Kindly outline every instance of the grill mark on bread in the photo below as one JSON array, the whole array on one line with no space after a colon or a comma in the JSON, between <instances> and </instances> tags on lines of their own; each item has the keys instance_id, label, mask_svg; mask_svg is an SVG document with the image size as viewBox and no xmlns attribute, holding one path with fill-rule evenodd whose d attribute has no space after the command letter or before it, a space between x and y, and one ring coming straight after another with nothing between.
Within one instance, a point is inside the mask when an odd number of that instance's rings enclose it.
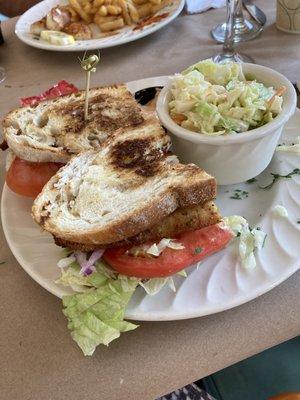
<instances>
[{"instance_id":1,"label":"grill mark on bread","mask_svg":"<svg viewBox=\"0 0 300 400\"><path fill-rule=\"evenodd\" d=\"M58 113L72 118L70 126L65 127L65 131L77 133L90 124L98 124L101 128L101 130L111 132L119 128L129 124L134 126L139 124L144 121L140 108L137 106L133 108L134 102L131 96L128 98L129 102L128 104L116 96L100 94L99 95L92 97L89 102L88 117L87 121L84 120L84 100L78 100L54 110ZM113 115L108 115L110 113Z\"/></svg>"},{"instance_id":2,"label":"grill mark on bread","mask_svg":"<svg viewBox=\"0 0 300 400\"><path fill-rule=\"evenodd\" d=\"M85 152L75 157L49 181L35 201L32 212L34 218L39 224L42 206L51 199L50 218L45 221L44 228L55 236L78 243L91 244L97 246L120 241L134 236L152 227L180 207L186 207L204 203L215 197L216 189L216 180L196 166L170 162L166 158L170 143L170 139L163 131L157 118L146 117L145 122L137 127L125 127L111 134L105 142L105 146L96 151ZM122 146L125 141L131 144L131 158L122 158L128 155L128 150L123 151ZM153 173L153 164L157 170L154 175L149 178L144 175ZM73 194L76 198L72 207L69 194ZM143 154L147 162L141 161L141 154ZM136 154L132 152L132 148L138 148ZM67 185L72 181L72 189Z\"/></svg>"},{"instance_id":3,"label":"grill mark on bread","mask_svg":"<svg viewBox=\"0 0 300 400\"><path fill-rule=\"evenodd\" d=\"M149 151L151 144L151 138L145 138L139 139L127 140L120 142L113 146L112 151L112 163L115 167L128 169L132 169L135 173L144 177L150 177L154 175L158 172L160 166L159 163L167 151L167 147L161 149L153 148Z\"/></svg>"},{"instance_id":4,"label":"grill mark on bread","mask_svg":"<svg viewBox=\"0 0 300 400\"><path fill-rule=\"evenodd\" d=\"M0 149L3 151L7 150L9 147L6 141L4 140L0 145Z\"/></svg>"},{"instance_id":5,"label":"grill mark on bread","mask_svg":"<svg viewBox=\"0 0 300 400\"><path fill-rule=\"evenodd\" d=\"M21 107L13 110L5 116L2 123L4 136L10 148L22 159L35 162L67 162L73 155L84 151L101 148L104 142L118 129L143 123L147 118L145 113L124 84L94 88L90 89L90 118L86 123L83 118L85 91L80 91L74 94L66 95L50 100L45 100L32 106ZM43 135L39 136L38 129L45 130L46 135L56 139L58 145L44 141ZM25 127L33 123L38 128L34 133ZM91 140L88 137L91 132L96 135ZM71 115L73 109L76 115ZM35 122L36 116L38 122ZM38 121L40 116L42 120ZM70 113L66 113L68 109ZM28 140L30 137L30 145Z\"/></svg>"}]
</instances>

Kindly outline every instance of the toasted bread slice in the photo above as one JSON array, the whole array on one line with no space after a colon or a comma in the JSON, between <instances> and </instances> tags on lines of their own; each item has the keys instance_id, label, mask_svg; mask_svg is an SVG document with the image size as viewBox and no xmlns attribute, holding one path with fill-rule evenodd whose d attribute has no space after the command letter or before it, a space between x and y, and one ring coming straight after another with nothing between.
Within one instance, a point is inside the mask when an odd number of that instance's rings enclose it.
<instances>
[{"instance_id":1,"label":"toasted bread slice","mask_svg":"<svg viewBox=\"0 0 300 400\"><path fill-rule=\"evenodd\" d=\"M136 235L150 228L177 209L202 204L213 199L216 194L216 180L194 164L184 165L174 162L174 156L167 157L170 145L170 140L156 118L132 128L126 127L115 132L98 151L85 152L75 157L48 182L34 203L32 213L35 220L48 231L58 238L79 243L90 243L101 245L117 242Z\"/></svg>"},{"instance_id":2,"label":"toasted bread slice","mask_svg":"<svg viewBox=\"0 0 300 400\"><path fill-rule=\"evenodd\" d=\"M142 232L137 235L121 241L110 244L106 247L118 247L138 245L148 242L158 241L163 238L173 238L177 235L185 232L203 228L217 223L221 221L221 217L214 203L210 201L200 205L178 209L171 214L164 218L158 223L152 227ZM98 246L92 243L78 243L67 241L63 239L54 237L55 243L62 247L67 247L73 250L88 251L92 251L106 246Z\"/></svg>"},{"instance_id":3,"label":"toasted bread slice","mask_svg":"<svg viewBox=\"0 0 300 400\"><path fill-rule=\"evenodd\" d=\"M35 106L28 106L19 108L12 111L5 116L3 122L4 137L12 151L19 157L25 160L35 162L68 162L72 155L89 150L98 149L111 133L120 128L126 126L137 125L144 121L143 111L125 85L114 86L91 89L89 95L89 113L88 120L84 121L84 110L85 90L51 100L43 101Z\"/></svg>"}]
</instances>

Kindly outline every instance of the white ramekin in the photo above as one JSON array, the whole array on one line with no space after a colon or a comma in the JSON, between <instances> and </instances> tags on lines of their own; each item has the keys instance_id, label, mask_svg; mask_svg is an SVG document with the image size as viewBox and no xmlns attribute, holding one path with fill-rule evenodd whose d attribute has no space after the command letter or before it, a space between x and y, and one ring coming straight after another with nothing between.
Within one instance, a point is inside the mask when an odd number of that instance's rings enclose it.
<instances>
[{"instance_id":1,"label":"white ramekin","mask_svg":"<svg viewBox=\"0 0 300 400\"><path fill-rule=\"evenodd\" d=\"M245 63L243 66L244 73L249 74L267 86L272 86L276 89L283 85L287 89L283 96L283 105L282 112L272 121L261 127L235 135L212 137L208 135L193 132L183 128L175 123L170 117L169 112L168 104L171 98L170 88L171 86L171 79L161 92L158 98L157 105L157 112L160 120L163 125L171 134L174 152L182 162L189 163L195 163L204 169L216 178L219 185L233 184L243 182L258 175L267 167L271 160L275 150L284 125L295 111L297 99L295 89L288 79L281 74L269 68L258 65Z\"/></svg>"}]
</instances>

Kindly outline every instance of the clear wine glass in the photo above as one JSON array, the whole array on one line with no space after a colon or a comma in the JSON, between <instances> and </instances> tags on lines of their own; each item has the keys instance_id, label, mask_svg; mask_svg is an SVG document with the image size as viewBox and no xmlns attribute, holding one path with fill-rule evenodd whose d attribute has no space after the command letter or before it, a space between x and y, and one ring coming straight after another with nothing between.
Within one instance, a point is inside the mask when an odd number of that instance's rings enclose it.
<instances>
[{"instance_id":1,"label":"clear wine glass","mask_svg":"<svg viewBox=\"0 0 300 400\"><path fill-rule=\"evenodd\" d=\"M259 35L263 29L263 26L257 23L256 21L245 18L243 13L242 0L236 0L234 15L233 19L234 31L234 42L238 43L239 42L248 41L253 39ZM212 29L211 34L214 40L220 43L224 43L225 39L226 27L226 22L219 24Z\"/></svg>"},{"instance_id":2,"label":"clear wine glass","mask_svg":"<svg viewBox=\"0 0 300 400\"><path fill-rule=\"evenodd\" d=\"M247 62L254 63L254 60L250 57L244 54L238 53L235 50L234 34L235 36L234 28L234 20L235 4L235 0L227 0L227 17L226 26L225 39L222 52L212 57L213 61L219 63L232 61L237 62Z\"/></svg>"}]
</instances>

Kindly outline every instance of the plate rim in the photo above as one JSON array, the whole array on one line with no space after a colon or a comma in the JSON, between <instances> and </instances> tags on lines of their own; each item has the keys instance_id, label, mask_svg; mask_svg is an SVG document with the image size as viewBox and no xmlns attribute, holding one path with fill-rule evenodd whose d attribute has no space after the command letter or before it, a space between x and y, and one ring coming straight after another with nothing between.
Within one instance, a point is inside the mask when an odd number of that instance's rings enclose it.
<instances>
[{"instance_id":1,"label":"plate rim","mask_svg":"<svg viewBox=\"0 0 300 400\"><path fill-rule=\"evenodd\" d=\"M168 321L181 320L201 317L214 314L234 308L255 299L268 292L286 280L297 271L300 267L296 261L285 273L281 274L278 278L274 277L272 283L268 281L257 289L243 295L235 296L233 300L226 303L217 304L209 309L205 312L190 312L184 313L181 311L177 312L172 311L171 315L166 314L166 310L162 311L139 311L131 312L126 311L125 318L130 320L145 321ZM20 265L31 278L50 293L59 298L63 297L46 285L43 279L31 269L29 265L24 264L21 256L11 240L8 230L8 226L3 206L5 201L6 194L9 190L6 184L4 182L1 198L1 216L3 232L9 248ZM154 77L150 77L127 82L126 85L131 86L137 85L148 86L162 86L169 78L169 76L158 76ZM297 108L294 115L298 115L300 118L300 110Z\"/></svg>"},{"instance_id":2,"label":"plate rim","mask_svg":"<svg viewBox=\"0 0 300 400\"><path fill-rule=\"evenodd\" d=\"M24 43L34 48L36 48L50 51L67 52L72 52L90 50L102 49L109 48L121 45L138 40L155 32L164 27L176 19L183 9L185 4L185 0L179 0L177 8L168 16L163 20L149 27L142 30L134 36L127 36L123 38L118 39L113 42L103 42L103 44L97 44L97 39L95 39L95 42L89 46L86 40L87 44L73 45L68 46L48 45L45 41L45 44L38 41L32 43L32 39L26 38L26 37L20 27L27 15L32 12L32 9L42 7L42 5L53 0L44 0L39 3L33 6L20 16L16 24L15 29L15 33L19 39Z\"/></svg>"}]
</instances>

